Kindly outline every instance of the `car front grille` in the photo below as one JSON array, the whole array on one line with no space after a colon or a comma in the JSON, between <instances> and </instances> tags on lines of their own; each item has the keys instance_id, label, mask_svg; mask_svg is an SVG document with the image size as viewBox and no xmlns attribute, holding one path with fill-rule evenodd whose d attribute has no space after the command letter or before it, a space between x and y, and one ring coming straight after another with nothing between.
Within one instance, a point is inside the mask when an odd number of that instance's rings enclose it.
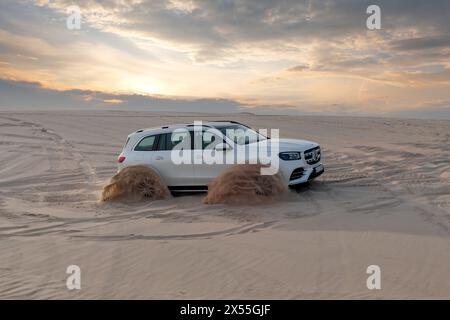
<instances>
[{"instance_id":1,"label":"car front grille","mask_svg":"<svg viewBox=\"0 0 450 320\"><path fill-rule=\"evenodd\" d=\"M304 168L296 168L292 173L290 177L290 181L298 179L302 177L304 173Z\"/></svg>"},{"instance_id":2,"label":"car front grille","mask_svg":"<svg viewBox=\"0 0 450 320\"><path fill-rule=\"evenodd\" d=\"M307 164L312 165L318 163L321 159L321 151L320 147L314 147L316 148L309 149L304 152L305 159L307 163Z\"/></svg>"}]
</instances>

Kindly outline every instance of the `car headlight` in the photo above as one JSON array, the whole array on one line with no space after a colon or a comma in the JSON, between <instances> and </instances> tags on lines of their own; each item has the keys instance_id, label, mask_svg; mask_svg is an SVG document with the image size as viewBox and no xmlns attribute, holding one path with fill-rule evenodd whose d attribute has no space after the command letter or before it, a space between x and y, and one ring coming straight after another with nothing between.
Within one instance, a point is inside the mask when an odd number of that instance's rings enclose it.
<instances>
[{"instance_id":1,"label":"car headlight","mask_svg":"<svg viewBox=\"0 0 450 320\"><path fill-rule=\"evenodd\" d=\"M280 152L279 155L280 159L287 161L293 160L297 160L301 159L301 153L299 152Z\"/></svg>"}]
</instances>

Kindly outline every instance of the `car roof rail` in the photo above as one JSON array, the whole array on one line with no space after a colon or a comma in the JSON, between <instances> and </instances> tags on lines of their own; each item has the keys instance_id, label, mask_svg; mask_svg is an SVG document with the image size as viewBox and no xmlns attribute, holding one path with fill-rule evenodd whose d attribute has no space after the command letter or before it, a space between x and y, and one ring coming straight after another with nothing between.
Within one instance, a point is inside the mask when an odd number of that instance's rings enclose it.
<instances>
[{"instance_id":1,"label":"car roof rail","mask_svg":"<svg viewBox=\"0 0 450 320\"><path fill-rule=\"evenodd\" d=\"M193 127L196 125L194 124L189 124L185 126L189 127ZM212 126L205 124L200 125L206 127L210 127Z\"/></svg>"},{"instance_id":2,"label":"car roof rail","mask_svg":"<svg viewBox=\"0 0 450 320\"><path fill-rule=\"evenodd\" d=\"M172 125L167 125L161 126L161 129L176 128L178 127L187 126L187 124L170 124Z\"/></svg>"},{"instance_id":3,"label":"car roof rail","mask_svg":"<svg viewBox=\"0 0 450 320\"><path fill-rule=\"evenodd\" d=\"M212 122L230 122L228 123L238 124L244 126L248 128L251 128L248 125L241 123L237 121L231 120L215 120L213 121L209 121Z\"/></svg>"},{"instance_id":4,"label":"car roof rail","mask_svg":"<svg viewBox=\"0 0 450 320\"><path fill-rule=\"evenodd\" d=\"M234 124L238 124L244 126L248 128L252 128L247 125L239 122L238 121L230 120L215 120L211 121L205 121L206 123L221 122L226 122ZM166 126L162 126L161 129L166 129L172 127L171 125L164 125ZM187 127L192 127L196 125L193 123L189 124L184 125ZM205 124L202 123L202 126L207 127L212 127L211 125ZM138 131L138 132L142 132L142 129Z\"/></svg>"}]
</instances>

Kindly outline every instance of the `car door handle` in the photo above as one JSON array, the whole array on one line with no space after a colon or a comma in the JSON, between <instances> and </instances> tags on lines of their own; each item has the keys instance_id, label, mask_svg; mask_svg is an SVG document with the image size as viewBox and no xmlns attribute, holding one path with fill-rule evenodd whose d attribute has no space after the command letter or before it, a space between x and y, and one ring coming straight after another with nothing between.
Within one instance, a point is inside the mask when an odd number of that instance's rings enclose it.
<instances>
[{"instance_id":1,"label":"car door handle","mask_svg":"<svg viewBox=\"0 0 450 320\"><path fill-rule=\"evenodd\" d=\"M158 156L154 159L157 160L162 160L165 158L161 156Z\"/></svg>"}]
</instances>

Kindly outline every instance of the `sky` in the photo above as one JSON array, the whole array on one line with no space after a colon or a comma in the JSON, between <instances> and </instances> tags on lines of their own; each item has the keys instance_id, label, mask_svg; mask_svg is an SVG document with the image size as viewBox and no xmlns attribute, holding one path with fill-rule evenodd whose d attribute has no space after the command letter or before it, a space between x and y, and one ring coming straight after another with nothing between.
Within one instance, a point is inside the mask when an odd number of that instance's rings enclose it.
<instances>
[{"instance_id":1,"label":"sky","mask_svg":"<svg viewBox=\"0 0 450 320\"><path fill-rule=\"evenodd\" d=\"M0 5L0 108L43 107L61 108L69 106L75 108L107 107L124 108L138 107L150 110L286 113L302 113L368 115L394 114L450 117L450 0L387 0L383 1L347 0L281 0L277 1L259 0L101 0L1 0ZM381 11L381 30L369 30L366 25L368 5L377 4ZM66 23L74 4L81 9L81 29L70 30Z\"/></svg>"}]
</instances>

